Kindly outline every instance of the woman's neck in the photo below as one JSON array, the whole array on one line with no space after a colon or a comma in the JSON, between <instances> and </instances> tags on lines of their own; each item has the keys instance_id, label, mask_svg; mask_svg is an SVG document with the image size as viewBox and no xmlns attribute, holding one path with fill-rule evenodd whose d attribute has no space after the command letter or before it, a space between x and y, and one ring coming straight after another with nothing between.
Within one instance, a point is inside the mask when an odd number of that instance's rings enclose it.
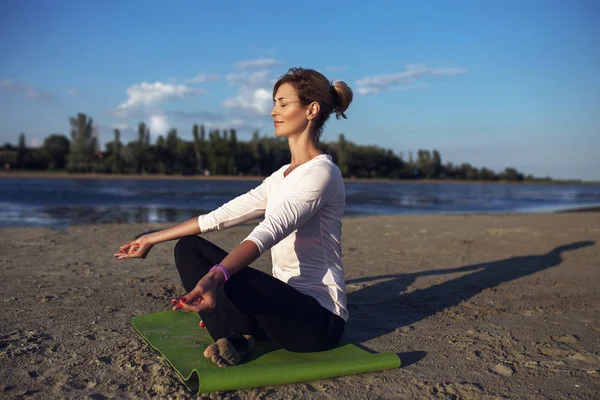
<instances>
[{"instance_id":1,"label":"woman's neck","mask_svg":"<svg viewBox=\"0 0 600 400\"><path fill-rule=\"evenodd\" d=\"M290 167L294 168L314 158L322 153L317 147L311 135L304 131L302 134L295 136L288 137L288 142L291 155L291 160Z\"/></svg>"}]
</instances>

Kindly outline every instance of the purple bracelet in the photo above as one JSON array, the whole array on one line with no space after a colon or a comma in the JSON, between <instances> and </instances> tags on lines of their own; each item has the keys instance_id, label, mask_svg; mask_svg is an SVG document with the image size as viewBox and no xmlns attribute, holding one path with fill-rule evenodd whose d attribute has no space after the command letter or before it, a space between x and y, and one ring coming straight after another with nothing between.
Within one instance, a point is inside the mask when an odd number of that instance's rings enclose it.
<instances>
[{"instance_id":1,"label":"purple bracelet","mask_svg":"<svg viewBox=\"0 0 600 400\"><path fill-rule=\"evenodd\" d=\"M214 266L209 270L211 271L215 269L217 269L221 271L224 275L225 279L225 283L228 279L229 281L230 276L229 273L226 268L219 264L218 264Z\"/></svg>"}]
</instances>

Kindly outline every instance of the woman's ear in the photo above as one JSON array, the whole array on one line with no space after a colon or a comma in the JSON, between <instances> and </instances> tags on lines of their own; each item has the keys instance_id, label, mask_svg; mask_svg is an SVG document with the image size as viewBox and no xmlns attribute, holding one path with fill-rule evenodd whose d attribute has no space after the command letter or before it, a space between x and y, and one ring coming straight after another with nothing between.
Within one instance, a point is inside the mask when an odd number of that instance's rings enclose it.
<instances>
[{"instance_id":1,"label":"woman's ear","mask_svg":"<svg viewBox=\"0 0 600 400\"><path fill-rule=\"evenodd\" d=\"M318 102L312 102L307 108L307 118L310 120L316 118L320 111L320 106Z\"/></svg>"}]
</instances>

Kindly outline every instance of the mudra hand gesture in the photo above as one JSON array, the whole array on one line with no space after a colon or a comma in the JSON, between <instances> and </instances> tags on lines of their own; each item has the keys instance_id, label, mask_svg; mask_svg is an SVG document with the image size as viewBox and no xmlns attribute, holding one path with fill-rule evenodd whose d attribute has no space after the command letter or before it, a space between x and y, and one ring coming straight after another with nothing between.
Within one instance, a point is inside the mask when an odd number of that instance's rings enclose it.
<instances>
[{"instance_id":1,"label":"mudra hand gesture","mask_svg":"<svg viewBox=\"0 0 600 400\"><path fill-rule=\"evenodd\" d=\"M130 258L140 258L145 259L147 255L153 246L145 235L141 236L135 240L120 247L119 252L114 254L117 259Z\"/></svg>"},{"instance_id":2,"label":"mudra hand gesture","mask_svg":"<svg viewBox=\"0 0 600 400\"><path fill-rule=\"evenodd\" d=\"M213 309L216 305L216 292L219 285L219 279L214 276L207 275L198 282L194 289L178 301L174 299L172 300L173 310L181 309L187 312L199 312Z\"/></svg>"}]
</instances>

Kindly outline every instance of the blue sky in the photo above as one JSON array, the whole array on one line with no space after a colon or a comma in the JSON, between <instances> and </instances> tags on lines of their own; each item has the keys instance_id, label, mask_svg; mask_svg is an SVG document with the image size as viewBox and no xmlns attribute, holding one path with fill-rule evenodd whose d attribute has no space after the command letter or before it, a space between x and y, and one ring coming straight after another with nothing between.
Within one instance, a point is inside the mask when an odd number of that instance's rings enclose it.
<instances>
[{"instance_id":1,"label":"blue sky","mask_svg":"<svg viewBox=\"0 0 600 400\"><path fill-rule=\"evenodd\" d=\"M16 143L20 131L25 133L29 143L36 146L50 133L69 134L68 117L84 111L97 123L102 143L112 140L114 126L120 127L125 142L135 137L135 125L142 120L151 126L152 141L171 127L178 128L180 138L191 139L192 124L203 123L208 127L237 128L240 139L247 140L255 128L265 135L273 135L270 113L272 83L291 66L315 68L331 79L346 81L355 91L355 100L347 112L348 120L329 120L322 140L335 140L341 132L354 143L379 145L405 155L421 148L439 150L444 162L466 162L498 171L509 165L535 176L600 180L600 45L600 4L596 1L440 1L308 2L304 1L218 2L190 1L23 1L0 1L0 143Z\"/></svg>"}]
</instances>

